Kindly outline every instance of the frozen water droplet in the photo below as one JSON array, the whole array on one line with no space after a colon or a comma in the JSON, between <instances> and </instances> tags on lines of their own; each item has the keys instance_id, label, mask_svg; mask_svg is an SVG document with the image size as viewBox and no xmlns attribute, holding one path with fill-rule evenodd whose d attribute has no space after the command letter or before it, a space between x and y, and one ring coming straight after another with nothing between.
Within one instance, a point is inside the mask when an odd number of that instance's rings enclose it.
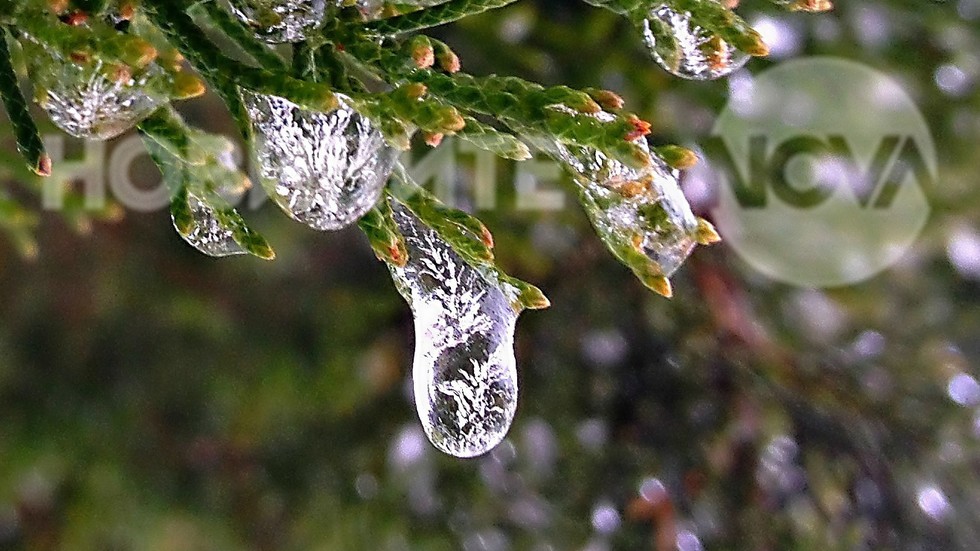
<instances>
[{"instance_id":1,"label":"frozen water droplet","mask_svg":"<svg viewBox=\"0 0 980 551\"><path fill-rule=\"evenodd\" d=\"M485 453L501 442L508 431L516 410L518 388L513 338L519 309L513 305L512 291L489 275L469 265L435 232L402 207L394 204L394 218L405 238L409 257L407 266L390 268L398 289L412 307L415 320L416 345L413 374L417 410L428 438L441 451L457 457L474 457Z\"/></svg>"},{"instance_id":2,"label":"frozen water droplet","mask_svg":"<svg viewBox=\"0 0 980 551\"><path fill-rule=\"evenodd\" d=\"M659 266L664 276L670 277L687 258L696 246L697 221L679 185L676 174L657 155L651 153L643 140L636 142L651 155L652 163L643 169L634 169L593 148L559 143L547 138L530 138L532 143L554 157L567 168L582 191L581 198L597 231L607 243L612 242L616 248L637 248ZM598 118L611 117L605 113L599 113Z\"/></svg>"},{"instance_id":3,"label":"frozen water droplet","mask_svg":"<svg viewBox=\"0 0 980 551\"><path fill-rule=\"evenodd\" d=\"M208 205L192 194L188 194L188 206L193 217L193 224L189 232L185 234L180 232L178 227L178 232L186 242L204 254L215 257L221 257L247 254L247 251L236 242L230 229L225 228L218 220L215 211Z\"/></svg>"},{"instance_id":4,"label":"frozen water droplet","mask_svg":"<svg viewBox=\"0 0 980 551\"><path fill-rule=\"evenodd\" d=\"M681 78L697 80L708 80L723 77L744 66L750 56L736 49L716 34L695 24L692 20L691 13L678 11L667 5L661 5L651 10L648 18L642 21L640 27L644 42L659 65L669 72Z\"/></svg>"},{"instance_id":5,"label":"frozen water droplet","mask_svg":"<svg viewBox=\"0 0 980 551\"><path fill-rule=\"evenodd\" d=\"M270 195L291 217L318 230L337 230L353 224L376 204L393 169L398 152L387 145L383 136L370 122L350 107L347 99L339 95L340 107L329 113L308 111L281 97L243 91L242 95L253 125L255 136L254 152L258 165L262 183Z\"/></svg>"},{"instance_id":6,"label":"frozen water droplet","mask_svg":"<svg viewBox=\"0 0 980 551\"><path fill-rule=\"evenodd\" d=\"M242 21L254 29L258 37L269 43L299 42L306 39L309 33L317 28L323 23L327 5L340 5L343 0L232 0L230 4L232 12Z\"/></svg>"},{"instance_id":7,"label":"frozen water droplet","mask_svg":"<svg viewBox=\"0 0 980 551\"><path fill-rule=\"evenodd\" d=\"M45 48L29 48L29 64L31 76L38 90L39 102L48 114L53 123L68 134L82 139L107 140L118 136L131 129L167 100L163 95L151 91L148 85L150 80L162 74L162 69L152 64L135 76L124 74L112 75L112 69L99 60L82 64L64 59Z\"/></svg>"}]
</instances>

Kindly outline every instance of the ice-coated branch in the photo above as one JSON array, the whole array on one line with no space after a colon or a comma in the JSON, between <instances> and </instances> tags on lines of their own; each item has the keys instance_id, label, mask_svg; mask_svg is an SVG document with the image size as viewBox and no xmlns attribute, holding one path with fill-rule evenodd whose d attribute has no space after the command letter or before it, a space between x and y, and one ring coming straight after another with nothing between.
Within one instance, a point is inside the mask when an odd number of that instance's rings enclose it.
<instances>
[{"instance_id":1,"label":"ice-coated branch","mask_svg":"<svg viewBox=\"0 0 980 551\"><path fill-rule=\"evenodd\" d=\"M425 29L449 23L490 10L506 6L518 0L451 0L442 4L389 18L376 20L365 24L364 28L369 31L380 35L389 36Z\"/></svg>"}]
</instances>

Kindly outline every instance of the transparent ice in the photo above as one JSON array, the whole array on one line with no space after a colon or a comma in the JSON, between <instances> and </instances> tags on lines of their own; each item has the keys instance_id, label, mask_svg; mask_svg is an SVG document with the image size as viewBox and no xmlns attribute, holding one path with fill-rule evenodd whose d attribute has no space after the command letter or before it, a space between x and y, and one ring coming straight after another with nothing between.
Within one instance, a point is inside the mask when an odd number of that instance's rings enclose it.
<instances>
[{"instance_id":1,"label":"transparent ice","mask_svg":"<svg viewBox=\"0 0 980 551\"><path fill-rule=\"evenodd\" d=\"M707 80L721 78L744 66L750 56L738 50L710 31L694 24L690 13L677 11L665 4L654 8L640 26L644 42L649 49L653 57L664 69L678 77L696 80Z\"/></svg>"},{"instance_id":2,"label":"transparent ice","mask_svg":"<svg viewBox=\"0 0 980 551\"><path fill-rule=\"evenodd\" d=\"M247 251L234 240L232 231L221 225L217 218L214 210L208 205L192 194L188 194L188 205L193 216L193 226L190 232L185 234L178 232L186 242L204 254L214 257L222 257L247 254Z\"/></svg>"},{"instance_id":3,"label":"transparent ice","mask_svg":"<svg viewBox=\"0 0 980 551\"><path fill-rule=\"evenodd\" d=\"M396 285L414 312L416 343L413 372L416 407L426 434L435 447L448 454L459 457L473 457L486 453L502 441L508 430L515 414L518 392L514 340L515 325L520 309L513 305L513 291L487 274L468 264L442 239L407 210L395 205L395 220L406 240L409 258L407 266L390 268Z\"/></svg>"},{"instance_id":4,"label":"transparent ice","mask_svg":"<svg viewBox=\"0 0 980 551\"><path fill-rule=\"evenodd\" d=\"M323 23L327 5L340 5L343 0L230 0L231 11L242 21L254 29L259 38L270 43L288 43L304 41L307 37L308 33L316 29Z\"/></svg>"},{"instance_id":5,"label":"transparent ice","mask_svg":"<svg viewBox=\"0 0 980 551\"><path fill-rule=\"evenodd\" d=\"M580 196L597 231L607 242L612 241L618 247L636 247L659 266L663 275L669 277L680 267L696 246L697 221L679 185L676 172L669 168L656 154L652 153L642 139L637 143L650 154L653 163L641 169L634 169L598 150L587 147L560 143L552 139L540 137L528 140L559 161L571 174L580 191ZM596 117L609 118L610 114L600 113Z\"/></svg>"},{"instance_id":6,"label":"transparent ice","mask_svg":"<svg viewBox=\"0 0 980 551\"><path fill-rule=\"evenodd\" d=\"M347 98L340 97L340 107L328 113L305 110L284 98L243 91L242 95L252 122L255 136L254 151L263 185L271 196L291 217L318 230L337 230L353 224L376 204L393 169L398 152L387 145L383 136L370 122L350 107Z\"/></svg>"},{"instance_id":7,"label":"transparent ice","mask_svg":"<svg viewBox=\"0 0 980 551\"><path fill-rule=\"evenodd\" d=\"M29 60L32 78L39 93L40 103L54 124L67 133L78 138L94 140L107 140L118 136L131 129L166 101L165 96L149 91L147 84L152 77L157 76L163 70L152 64L137 77L120 80L109 78L110 69L99 60L81 64L59 57L39 47L30 49Z\"/></svg>"}]
</instances>

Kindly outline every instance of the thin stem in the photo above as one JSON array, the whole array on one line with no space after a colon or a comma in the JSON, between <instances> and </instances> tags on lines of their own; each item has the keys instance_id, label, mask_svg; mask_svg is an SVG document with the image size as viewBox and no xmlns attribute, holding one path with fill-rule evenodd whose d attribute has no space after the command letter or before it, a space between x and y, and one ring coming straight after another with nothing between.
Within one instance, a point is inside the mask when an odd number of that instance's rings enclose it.
<instances>
[{"instance_id":1,"label":"thin stem","mask_svg":"<svg viewBox=\"0 0 980 551\"><path fill-rule=\"evenodd\" d=\"M27 102L19 86L18 79L12 64L5 31L0 30L0 95L2 99L15 133L17 146L31 171L42 176L48 176L51 171L51 161L46 152L36 124L29 111Z\"/></svg>"}]
</instances>

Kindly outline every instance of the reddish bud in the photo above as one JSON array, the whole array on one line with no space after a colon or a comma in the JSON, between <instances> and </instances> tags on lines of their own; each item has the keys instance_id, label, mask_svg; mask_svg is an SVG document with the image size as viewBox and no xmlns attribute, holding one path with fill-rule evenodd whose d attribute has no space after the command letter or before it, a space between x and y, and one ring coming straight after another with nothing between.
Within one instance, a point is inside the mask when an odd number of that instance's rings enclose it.
<instances>
[{"instance_id":1,"label":"reddish bud","mask_svg":"<svg viewBox=\"0 0 980 551\"><path fill-rule=\"evenodd\" d=\"M458 56L453 51L447 51L440 53L437 57L439 65L442 69L451 74L459 72L461 69L461 62Z\"/></svg>"},{"instance_id":2,"label":"reddish bud","mask_svg":"<svg viewBox=\"0 0 980 551\"><path fill-rule=\"evenodd\" d=\"M433 148L437 147L441 144L443 140L445 135L442 133L429 132L425 132L423 137L426 144Z\"/></svg>"},{"instance_id":3,"label":"reddish bud","mask_svg":"<svg viewBox=\"0 0 980 551\"><path fill-rule=\"evenodd\" d=\"M631 125L631 130L625 137L626 141L634 141L651 133L651 124L633 115L631 115L627 122Z\"/></svg>"},{"instance_id":4,"label":"reddish bud","mask_svg":"<svg viewBox=\"0 0 980 551\"><path fill-rule=\"evenodd\" d=\"M83 24L87 22L88 18L88 14L81 11L75 11L71 13L66 15L65 15L60 18L62 22L70 26L78 26Z\"/></svg>"},{"instance_id":5,"label":"reddish bud","mask_svg":"<svg viewBox=\"0 0 980 551\"><path fill-rule=\"evenodd\" d=\"M421 44L412 49L411 54L413 61L417 67L424 69L432 67L435 63L435 53L431 45Z\"/></svg>"}]
</instances>

